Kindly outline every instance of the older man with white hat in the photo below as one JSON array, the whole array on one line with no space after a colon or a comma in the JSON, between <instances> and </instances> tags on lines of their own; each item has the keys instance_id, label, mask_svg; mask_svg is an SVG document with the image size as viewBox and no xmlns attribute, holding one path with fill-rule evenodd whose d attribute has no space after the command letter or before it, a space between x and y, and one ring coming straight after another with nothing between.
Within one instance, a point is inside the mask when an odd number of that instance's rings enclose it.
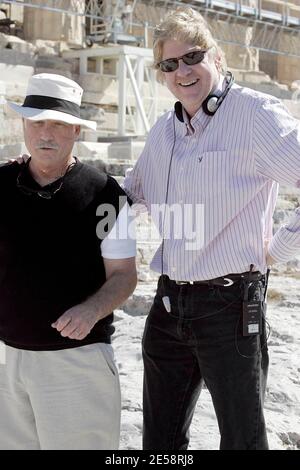
<instances>
[{"instance_id":1,"label":"older man with white hat","mask_svg":"<svg viewBox=\"0 0 300 470\"><path fill-rule=\"evenodd\" d=\"M111 345L113 310L129 296L136 286L135 243L129 233L128 205L125 194L114 179L79 161L73 154L73 147L82 126L96 130L96 122L80 119L80 108L83 89L75 82L58 74L39 74L30 78L26 97L22 106L10 102L10 107L23 117L25 142L31 157L20 165L16 162L0 166L1 217L0 232L0 339L4 353L0 362L0 449L118 449L120 425L120 392L118 374L114 361ZM118 240L119 231L124 235Z\"/></svg>"}]
</instances>

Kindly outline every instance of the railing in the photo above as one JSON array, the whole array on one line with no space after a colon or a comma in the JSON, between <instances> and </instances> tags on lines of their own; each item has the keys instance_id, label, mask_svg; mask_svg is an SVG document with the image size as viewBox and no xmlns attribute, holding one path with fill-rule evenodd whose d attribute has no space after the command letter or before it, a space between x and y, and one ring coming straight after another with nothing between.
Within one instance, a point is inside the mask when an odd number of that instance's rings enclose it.
<instances>
[{"instance_id":1,"label":"railing","mask_svg":"<svg viewBox=\"0 0 300 470\"><path fill-rule=\"evenodd\" d=\"M260 0L239 0L235 1L225 0L191 0L185 1L181 0L155 0L141 1L152 6L159 6L165 8L169 8L177 6L189 5L194 7L218 10L241 16L246 16L272 23L279 23L293 27L300 27L300 6L288 1L280 0L270 0L266 1ZM264 3L268 5L268 8L264 7Z\"/></svg>"},{"instance_id":2,"label":"railing","mask_svg":"<svg viewBox=\"0 0 300 470\"><path fill-rule=\"evenodd\" d=\"M148 5L169 8L180 5L188 5L226 11L233 14L244 16L249 16L258 19L273 22L278 22L287 25L298 27L300 26L300 6L288 1L280 0L238 0L234 2L229 0L191 0L185 1L181 0L134 0L132 6L133 11L138 3L144 3ZM107 21L108 17L104 15L105 7L105 2L97 0L70 0L68 8L66 8L66 0L50 0L46 1L40 0L2 0L1 3L18 5L24 7L36 8L79 16L84 16ZM112 21L113 17L119 14L120 7L125 2L122 0L116 0L114 6L110 21ZM264 8L264 4L268 4L268 8Z\"/></svg>"}]
</instances>

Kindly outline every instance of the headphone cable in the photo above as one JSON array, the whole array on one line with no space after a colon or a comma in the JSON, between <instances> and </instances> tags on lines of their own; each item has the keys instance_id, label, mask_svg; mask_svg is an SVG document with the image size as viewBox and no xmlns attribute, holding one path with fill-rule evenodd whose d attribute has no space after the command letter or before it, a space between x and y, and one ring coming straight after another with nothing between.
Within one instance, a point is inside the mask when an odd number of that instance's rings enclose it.
<instances>
[{"instance_id":1,"label":"headphone cable","mask_svg":"<svg viewBox=\"0 0 300 470\"><path fill-rule=\"evenodd\" d=\"M165 294L164 273L164 242L165 224L166 212L166 208L168 201L169 188L170 178L171 169L175 146L176 140L175 117L175 110L173 113L173 143L171 151L171 154L168 171L167 182L165 201L164 213L162 231L162 238L161 261L161 270L163 294ZM164 305L167 312L170 313L171 309L170 298L166 295L162 295L162 301Z\"/></svg>"}]
</instances>

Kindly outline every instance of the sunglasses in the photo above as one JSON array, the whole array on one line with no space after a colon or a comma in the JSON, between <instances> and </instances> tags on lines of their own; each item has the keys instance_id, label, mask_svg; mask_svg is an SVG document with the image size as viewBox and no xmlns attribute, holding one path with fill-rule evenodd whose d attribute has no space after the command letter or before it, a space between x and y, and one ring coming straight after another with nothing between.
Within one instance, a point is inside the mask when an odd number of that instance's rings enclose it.
<instances>
[{"instance_id":1,"label":"sunglasses","mask_svg":"<svg viewBox=\"0 0 300 470\"><path fill-rule=\"evenodd\" d=\"M44 199L52 199L55 194L59 191L60 191L63 185L63 177L59 183L58 187L55 189L44 190L40 189L30 188L31 187L25 185L20 182L20 174L17 179L17 188L24 194L29 196L34 195L36 195Z\"/></svg>"},{"instance_id":2,"label":"sunglasses","mask_svg":"<svg viewBox=\"0 0 300 470\"><path fill-rule=\"evenodd\" d=\"M207 51L208 50L196 50L183 55L183 56L175 58L170 58L162 61L157 64L157 65L163 73L164 72L172 72L179 68L179 62L180 58L186 65L194 65L202 62L204 58Z\"/></svg>"}]
</instances>

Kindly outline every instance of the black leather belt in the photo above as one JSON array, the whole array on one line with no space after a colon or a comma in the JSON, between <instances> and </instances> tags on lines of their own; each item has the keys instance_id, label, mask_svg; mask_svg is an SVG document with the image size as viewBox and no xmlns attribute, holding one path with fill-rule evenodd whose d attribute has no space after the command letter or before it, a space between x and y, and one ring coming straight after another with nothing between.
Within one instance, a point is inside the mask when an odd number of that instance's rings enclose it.
<instances>
[{"instance_id":1,"label":"black leather belt","mask_svg":"<svg viewBox=\"0 0 300 470\"><path fill-rule=\"evenodd\" d=\"M196 281L178 281L169 279L169 277L165 276L169 282L175 283L177 285L204 285L215 286L228 287L244 279L249 279L249 272L245 272L243 273L238 273L230 274L220 277L208 280ZM262 279L266 276L258 271L251 273L251 281L257 281Z\"/></svg>"}]
</instances>

